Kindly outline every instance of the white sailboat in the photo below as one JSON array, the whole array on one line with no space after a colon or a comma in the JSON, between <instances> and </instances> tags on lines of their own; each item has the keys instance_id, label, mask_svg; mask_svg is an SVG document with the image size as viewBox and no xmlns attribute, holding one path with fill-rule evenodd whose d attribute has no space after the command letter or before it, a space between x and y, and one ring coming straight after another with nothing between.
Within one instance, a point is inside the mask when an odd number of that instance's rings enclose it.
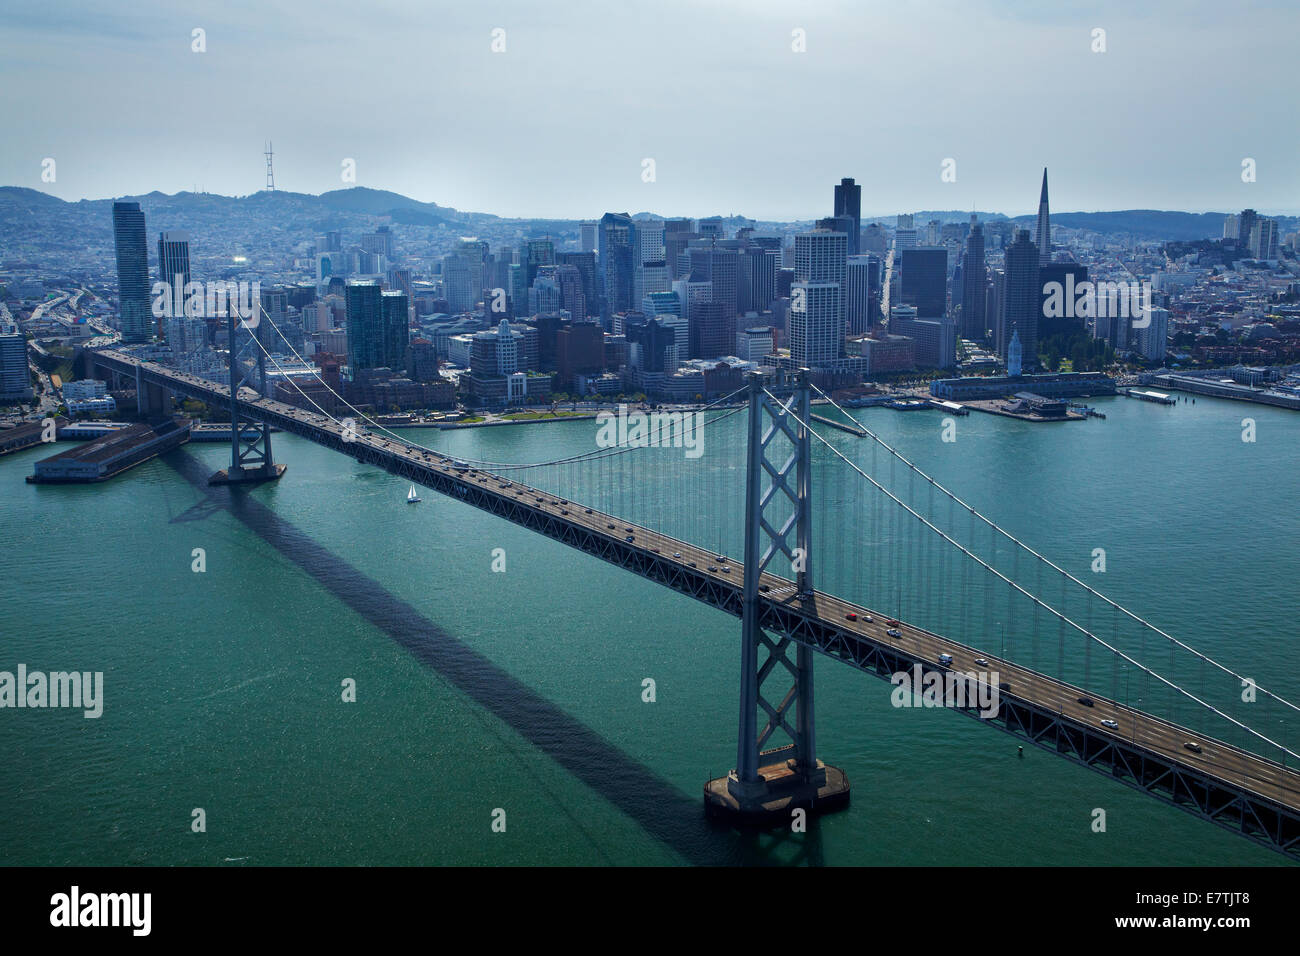
<instances>
[{"instance_id":1,"label":"white sailboat","mask_svg":"<svg viewBox=\"0 0 1300 956\"><path fill-rule=\"evenodd\" d=\"M407 504L419 503L422 499L418 496L414 485L412 484L409 489L407 499Z\"/></svg>"}]
</instances>

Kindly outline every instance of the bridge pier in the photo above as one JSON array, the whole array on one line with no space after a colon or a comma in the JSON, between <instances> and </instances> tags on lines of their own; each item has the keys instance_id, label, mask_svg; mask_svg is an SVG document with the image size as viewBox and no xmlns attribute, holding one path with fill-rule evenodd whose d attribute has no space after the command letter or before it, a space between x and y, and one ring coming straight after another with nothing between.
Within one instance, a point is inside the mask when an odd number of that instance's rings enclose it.
<instances>
[{"instance_id":1,"label":"bridge pier","mask_svg":"<svg viewBox=\"0 0 1300 956\"><path fill-rule=\"evenodd\" d=\"M161 386L150 383L144 383L143 390L137 392L137 407L141 415L152 421L170 416L171 411L171 396L169 391Z\"/></svg>"},{"instance_id":2,"label":"bridge pier","mask_svg":"<svg viewBox=\"0 0 1300 956\"><path fill-rule=\"evenodd\" d=\"M782 630L765 625L761 617L759 580L773 558L782 554L789 562L800 597L813 595L811 552L811 437L807 429L811 408L807 369L802 371L795 394L782 403L767 395L757 372L750 376L744 571L742 612L740 716L736 767L726 776L710 780L704 787L706 814L744 825L789 826L794 809L823 814L848 806L850 789L846 774L816 758L813 651ZM763 694L764 681L784 670L793 683L774 703ZM789 741L784 745L763 749L779 733Z\"/></svg>"},{"instance_id":3,"label":"bridge pier","mask_svg":"<svg viewBox=\"0 0 1300 956\"><path fill-rule=\"evenodd\" d=\"M238 396L239 390L249 380L238 358L237 333L243 324L238 318L233 307L228 310L231 428L231 466L218 471L209 478L209 485L253 484L280 479L287 466L273 462L269 424L251 418L244 414ZM264 355L259 347L257 365L259 394L264 394L266 387L265 362ZM250 342L256 334L256 324L248 329Z\"/></svg>"}]
</instances>

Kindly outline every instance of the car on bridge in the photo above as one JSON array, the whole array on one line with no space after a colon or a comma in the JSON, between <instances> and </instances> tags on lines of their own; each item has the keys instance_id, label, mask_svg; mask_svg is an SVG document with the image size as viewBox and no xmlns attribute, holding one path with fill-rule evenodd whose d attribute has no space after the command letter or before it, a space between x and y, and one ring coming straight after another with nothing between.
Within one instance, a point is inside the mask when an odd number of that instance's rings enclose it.
<instances>
[{"instance_id":1,"label":"car on bridge","mask_svg":"<svg viewBox=\"0 0 1300 956\"><path fill-rule=\"evenodd\" d=\"M1116 721L1109 719L1104 719L1099 723L1103 726L1113 730L1118 730L1119 726Z\"/></svg>"}]
</instances>

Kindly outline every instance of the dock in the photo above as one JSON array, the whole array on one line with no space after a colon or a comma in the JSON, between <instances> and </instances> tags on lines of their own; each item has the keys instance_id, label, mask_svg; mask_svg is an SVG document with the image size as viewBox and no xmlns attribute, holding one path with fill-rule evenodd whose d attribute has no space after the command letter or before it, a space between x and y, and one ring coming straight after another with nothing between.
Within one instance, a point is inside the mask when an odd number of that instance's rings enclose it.
<instances>
[{"instance_id":1,"label":"dock","mask_svg":"<svg viewBox=\"0 0 1300 956\"><path fill-rule=\"evenodd\" d=\"M811 415L812 420L854 435L857 437L866 437L867 432L859 426L835 421L816 414Z\"/></svg>"},{"instance_id":2,"label":"dock","mask_svg":"<svg viewBox=\"0 0 1300 956\"><path fill-rule=\"evenodd\" d=\"M190 436L191 421L183 418L171 418L158 423L140 423L112 432L101 439L89 441L37 462L34 474L25 477L28 483L92 483L104 481L187 442Z\"/></svg>"},{"instance_id":3,"label":"dock","mask_svg":"<svg viewBox=\"0 0 1300 956\"><path fill-rule=\"evenodd\" d=\"M1128 397L1135 398L1140 400L1163 405L1172 405L1176 404L1176 400L1168 394L1156 391L1133 388L1129 388L1124 392Z\"/></svg>"},{"instance_id":4,"label":"dock","mask_svg":"<svg viewBox=\"0 0 1300 956\"><path fill-rule=\"evenodd\" d=\"M16 452L42 443L47 434L47 429L44 421L28 421L9 428L0 429L0 455ZM56 439L70 420L61 415L54 419Z\"/></svg>"}]
</instances>

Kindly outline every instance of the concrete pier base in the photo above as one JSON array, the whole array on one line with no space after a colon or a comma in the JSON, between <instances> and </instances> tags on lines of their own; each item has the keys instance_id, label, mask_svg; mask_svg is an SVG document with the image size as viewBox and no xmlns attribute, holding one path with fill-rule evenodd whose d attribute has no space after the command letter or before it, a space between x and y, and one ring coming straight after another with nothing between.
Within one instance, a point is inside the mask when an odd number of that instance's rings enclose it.
<instances>
[{"instance_id":1,"label":"concrete pier base","mask_svg":"<svg viewBox=\"0 0 1300 956\"><path fill-rule=\"evenodd\" d=\"M738 779L734 770L727 776L711 780L704 786L705 813L710 817L745 826L762 827L788 827L793 809L802 808L815 815L837 811L848 806L850 795L849 781L842 770L826 765L819 760L811 779L805 780L796 771L793 759L759 767L760 780L747 785Z\"/></svg>"},{"instance_id":2,"label":"concrete pier base","mask_svg":"<svg viewBox=\"0 0 1300 956\"><path fill-rule=\"evenodd\" d=\"M209 485L255 484L279 479L288 467L284 464L273 464L262 468L241 470L238 474L232 476L227 469L222 469L211 476L208 481Z\"/></svg>"}]
</instances>

